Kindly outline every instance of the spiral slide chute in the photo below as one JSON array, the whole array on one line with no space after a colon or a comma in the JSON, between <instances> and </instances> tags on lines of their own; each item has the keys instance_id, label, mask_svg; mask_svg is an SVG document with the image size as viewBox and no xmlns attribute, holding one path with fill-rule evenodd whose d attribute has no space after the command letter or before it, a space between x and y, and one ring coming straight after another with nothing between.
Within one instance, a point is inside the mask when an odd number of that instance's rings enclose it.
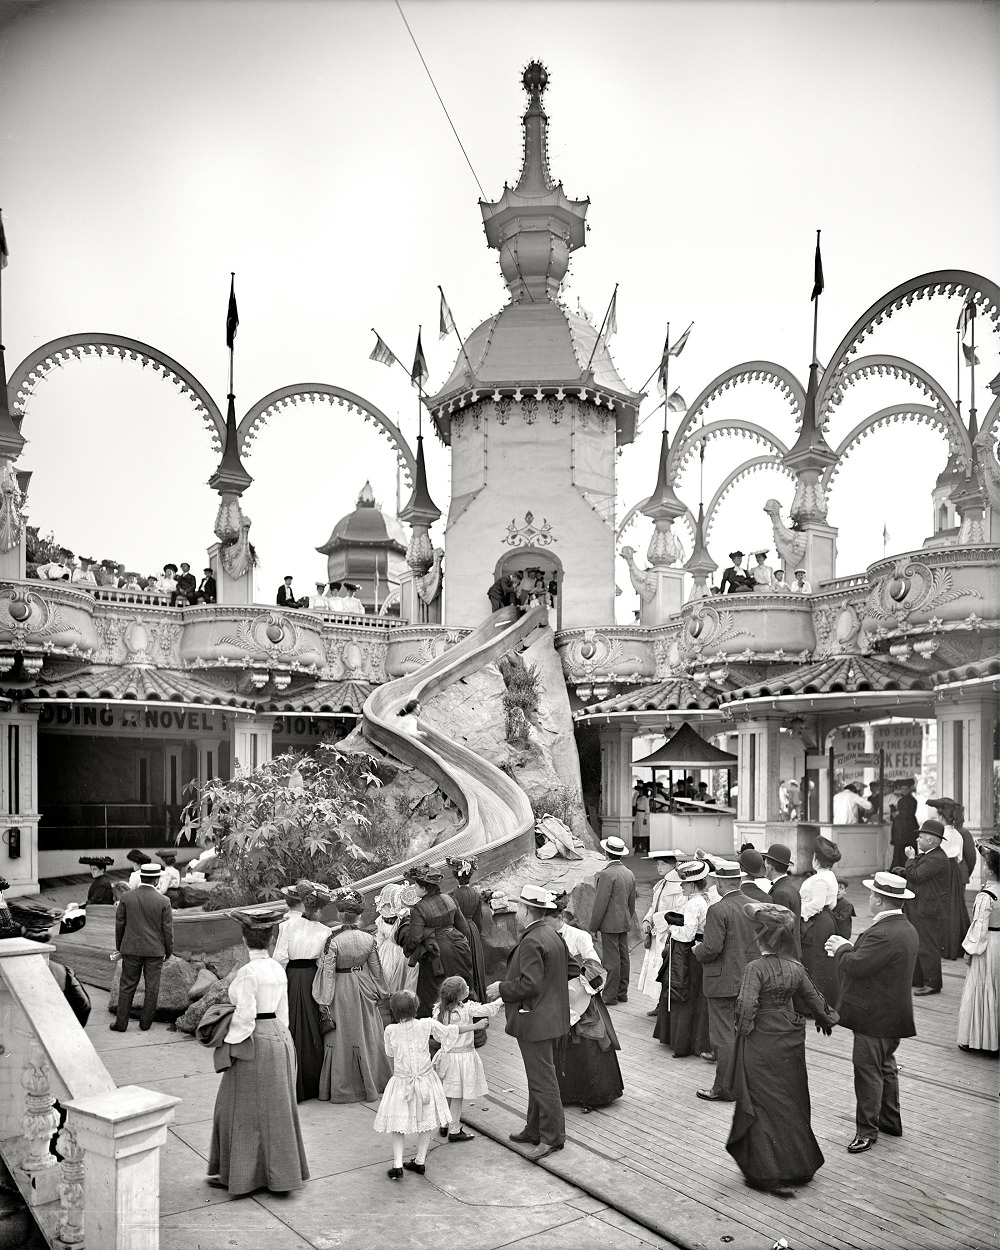
<instances>
[{"instance_id":1,"label":"spiral slide chute","mask_svg":"<svg viewBox=\"0 0 1000 1250\"><path fill-rule=\"evenodd\" d=\"M459 742L421 723L419 738L400 727L399 712L412 699L423 701L446 687L496 661L549 621L544 607L533 607L520 617L514 607L497 612L455 646L415 672L376 688L364 703L362 731L366 739L396 759L415 768L432 779L465 816L458 832L429 851L352 884L367 893L400 878L405 867L429 859L437 864L449 856L486 851L523 840L521 851L529 849L534 818L526 795L505 773Z\"/></svg>"}]
</instances>

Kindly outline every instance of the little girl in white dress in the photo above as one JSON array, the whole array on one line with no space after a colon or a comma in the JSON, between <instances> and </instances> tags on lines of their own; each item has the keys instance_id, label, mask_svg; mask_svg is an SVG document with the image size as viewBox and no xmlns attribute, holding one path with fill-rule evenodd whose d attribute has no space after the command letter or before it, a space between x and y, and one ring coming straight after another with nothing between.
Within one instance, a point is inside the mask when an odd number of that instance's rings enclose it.
<instances>
[{"instance_id":1,"label":"little girl in white dress","mask_svg":"<svg viewBox=\"0 0 1000 1250\"><path fill-rule=\"evenodd\" d=\"M442 1042L440 1050L435 1057L435 1063L450 1110L450 1121L447 1134L450 1143L472 1141L475 1136L464 1131L461 1122L464 1099L484 1096L488 1091L484 1068L475 1047L473 1035L467 1033L459 1036L452 1042ZM505 1006L501 999L485 1004L469 1000L469 986L461 976L451 976L442 981L433 1017L445 1025L468 1024L476 1018L484 1020L497 1015Z\"/></svg>"},{"instance_id":2,"label":"little girl in white dress","mask_svg":"<svg viewBox=\"0 0 1000 1250\"><path fill-rule=\"evenodd\" d=\"M384 1029L385 1052L393 1064L393 1075L385 1089L373 1126L375 1131L392 1135L393 1165L386 1173L391 1180L402 1180L403 1168L423 1175L430 1136L434 1128L447 1126L450 1121L450 1112L440 1079L433 1066L428 1040L433 1035L442 1045L456 1042L459 1035L485 1025L485 1021L444 1025L432 1017L415 1019L419 1004L416 995L406 990L390 995L389 1006L394 1023ZM403 1164L404 1135L408 1133L418 1135L415 1158Z\"/></svg>"}]
</instances>

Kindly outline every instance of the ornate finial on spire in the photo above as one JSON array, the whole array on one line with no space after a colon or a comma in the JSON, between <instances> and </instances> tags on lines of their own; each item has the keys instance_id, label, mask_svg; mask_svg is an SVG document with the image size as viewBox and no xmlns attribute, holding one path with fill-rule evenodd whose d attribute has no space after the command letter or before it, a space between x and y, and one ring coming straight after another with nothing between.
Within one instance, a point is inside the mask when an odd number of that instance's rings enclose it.
<instances>
[{"instance_id":1,"label":"ornate finial on spire","mask_svg":"<svg viewBox=\"0 0 1000 1250\"><path fill-rule=\"evenodd\" d=\"M441 517L441 512L430 496L427 482L422 435L417 435L417 441L415 485L409 501L399 514L399 519L410 524L413 535L407 551L407 563L418 576L425 574L434 561L434 551L429 536L429 527Z\"/></svg>"},{"instance_id":2,"label":"ornate finial on spire","mask_svg":"<svg viewBox=\"0 0 1000 1250\"><path fill-rule=\"evenodd\" d=\"M705 539L704 526L704 506L700 501L695 531L694 549L684 568L693 575L694 585L689 600L709 596L711 592L707 580L719 567L708 551Z\"/></svg>"},{"instance_id":3,"label":"ornate finial on spire","mask_svg":"<svg viewBox=\"0 0 1000 1250\"><path fill-rule=\"evenodd\" d=\"M225 444L218 468L208 482L209 486L220 493L240 497L252 483L253 479L243 466L239 451L239 443L235 411L235 396L231 392L228 397Z\"/></svg>"},{"instance_id":4,"label":"ornate finial on spire","mask_svg":"<svg viewBox=\"0 0 1000 1250\"><path fill-rule=\"evenodd\" d=\"M356 503L356 508L367 507L374 508L376 504L374 493L370 483L367 479L359 494Z\"/></svg>"},{"instance_id":5,"label":"ornate finial on spire","mask_svg":"<svg viewBox=\"0 0 1000 1250\"><path fill-rule=\"evenodd\" d=\"M522 120L524 139L522 170L515 189L506 184L502 197L496 202L480 202L488 244L499 251L501 268L515 303L555 298L568 268L569 253L585 244L585 219L590 200L572 201L565 194L561 184L554 181L549 173L547 151L547 118L540 99L548 84L548 72L539 61L531 61L522 74L522 83L530 99Z\"/></svg>"},{"instance_id":6,"label":"ornate finial on spire","mask_svg":"<svg viewBox=\"0 0 1000 1250\"><path fill-rule=\"evenodd\" d=\"M653 493L639 511L654 521L655 532L646 555L652 565L677 565L683 560L683 550L672 531L673 521L687 512L686 507L678 498L667 476L667 463L669 447L669 436L666 428L662 433L657 482Z\"/></svg>"},{"instance_id":7,"label":"ornate finial on spire","mask_svg":"<svg viewBox=\"0 0 1000 1250\"><path fill-rule=\"evenodd\" d=\"M796 487L790 514L797 524L810 521L826 522L827 502L820 478L824 470L837 461L837 455L825 439L816 411L819 385L819 364L814 360L810 366L809 378L800 431L796 442L783 458L783 464L796 474Z\"/></svg>"}]
</instances>

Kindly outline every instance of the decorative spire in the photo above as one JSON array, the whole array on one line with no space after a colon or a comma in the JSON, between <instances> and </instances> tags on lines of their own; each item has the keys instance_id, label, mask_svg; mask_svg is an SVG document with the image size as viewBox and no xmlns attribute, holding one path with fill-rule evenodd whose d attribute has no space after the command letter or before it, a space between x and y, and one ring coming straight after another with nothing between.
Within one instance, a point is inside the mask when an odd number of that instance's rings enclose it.
<instances>
[{"instance_id":1,"label":"decorative spire","mask_svg":"<svg viewBox=\"0 0 1000 1250\"><path fill-rule=\"evenodd\" d=\"M409 501L399 514L399 519L414 526L420 524L428 527L440 518L441 512L429 495L427 483L422 435L418 435L417 440L415 485Z\"/></svg>"},{"instance_id":2,"label":"decorative spire","mask_svg":"<svg viewBox=\"0 0 1000 1250\"><path fill-rule=\"evenodd\" d=\"M9 407L7 379L3 344L0 344L0 458L15 459L20 455L26 441L12 418Z\"/></svg>"},{"instance_id":3,"label":"decorative spire","mask_svg":"<svg viewBox=\"0 0 1000 1250\"><path fill-rule=\"evenodd\" d=\"M820 479L824 469L837 462L837 456L826 440L816 414L820 364L814 360L810 365L809 378L801 427L796 442L783 458L783 464L796 474L796 487L790 514L796 524L811 521L825 522L827 514L827 503Z\"/></svg>"},{"instance_id":4,"label":"decorative spire","mask_svg":"<svg viewBox=\"0 0 1000 1250\"><path fill-rule=\"evenodd\" d=\"M655 531L647 552L647 556L652 566L677 565L683 558L683 551L672 531L673 521L687 512L686 506L678 499L667 477L667 461L669 446L668 430L664 429L662 433L657 482L653 493L639 511L654 521Z\"/></svg>"},{"instance_id":5,"label":"decorative spire","mask_svg":"<svg viewBox=\"0 0 1000 1250\"><path fill-rule=\"evenodd\" d=\"M489 247L499 250L501 268L514 303L530 303L556 297L568 267L569 253L585 245L585 219L590 200L574 201L565 196L561 183L554 183L549 172L547 150L547 118L540 99L548 83L548 72L539 61L528 64L521 80L529 96L529 105L523 116L524 142L522 169L516 189L505 184L503 195L497 202L479 201Z\"/></svg>"},{"instance_id":6,"label":"decorative spire","mask_svg":"<svg viewBox=\"0 0 1000 1250\"><path fill-rule=\"evenodd\" d=\"M239 452L234 393L229 393L228 398L225 444L219 466L214 474L209 480L208 485L221 494L229 494L240 497L251 484L253 479L243 466Z\"/></svg>"},{"instance_id":7,"label":"decorative spire","mask_svg":"<svg viewBox=\"0 0 1000 1250\"><path fill-rule=\"evenodd\" d=\"M693 575L694 585L690 598L693 599L709 596L708 580L718 567L708 551L704 533L704 506L700 501L695 531L694 549L691 556L684 566L685 570Z\"/></svg>"}]
</instances>

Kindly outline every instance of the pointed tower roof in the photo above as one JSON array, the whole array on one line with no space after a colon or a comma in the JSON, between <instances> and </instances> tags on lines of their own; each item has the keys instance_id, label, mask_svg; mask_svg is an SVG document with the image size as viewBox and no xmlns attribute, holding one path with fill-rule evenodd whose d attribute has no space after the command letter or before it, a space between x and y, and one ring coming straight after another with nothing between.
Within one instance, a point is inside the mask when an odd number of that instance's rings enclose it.
<instances>
[{"instance_id":1,"label":"pointed tower roof","mask_svg":"<svg viewBox=\"0 0 1000 1250\"><path fill-rule=\"evenodd\" d=\"M707 548L704 531L704 508L703 503L699 502L698 516L695 528L695 539L692 554L684 566L685 570L689 572L696 577L701 576L708 578L717 570L718 565L712 558Z\"/></svg>"},{"instance_id":2,"label":"pointed tower roof","mask_svg":"<svg viewBox=\"0 0 1000 1250\"><path fill-rule=\"evenodd\" d=\"M235 396L229 393L228 401L225 444L218 468L208 482L209 487L219 492L241 496L254 480L244 467L240 456L235 409Z\"/></svg>"},{"instance_id":3,"label":"pointed tower roof","mask_svg":"<svg viewBox=\"0 0 1000 1250\"><path fill-rule=\"evenodd\" d=\"M667 478L667 460L669 448L669 439L668 432L665 427L662 434L657 481L653 494L639 510L654 521L671 521L686 513L687 508L678 498Z\"/></svg>"},{"instance_id":4,"label":"pointed tower roof","mask_svg":"<svg viewBox=\"0 0 1000 1250\"><path fill-rule=\"evenodd\" d=\"M22 451L26 441L11 416L8 398L8 387L5 363L4 348L0 343L0 457L15 459Z\"/></svg>"},{"instance_id":5,"label":"pointed tower roof","mask_svg":"<svg viewBox=\"0 0 1000 1250\"><path fill-rule=\"evenodd\" d=\"M427 484L423 444L423 436L418 434L417 441L415 485L409 501L398 515L399 520L412 524L421 524L429 526L443 515L430 496Z\"/></svg>"},{"instance_id":6,"label":"pointed tower roof","mask_svg":"<svg viewBox=\"0 0 1000 1250\"><path fill-rule=\"evenodd\" d=\"M965 478L965 466L961 452L957 449L950 452L946 465L937 478L935 484L935 492L944 488L950 488L954 486Z\"/></svg>"},{"instance_id":7,"label":"pointed tower roof","mask_svg":"<svg viewBox=\"0 0 1000 1250\"><path fill-rule=\"evenodd\" d=\"M820 471L837 461L837 455L827 442L817 418L816 405L819 382L819 363L815 361L810 364L809 378L801 427L796 442L783 458L783 464L797 474L805 470Z\"/></svg>"},{"instance_id":8,"label":"pointed tower roof","mask_svg":"<svg viewBox=\"0 0 1000 1250\"><path fill-rule=\"evenodd\" d=\"M565 274L570 253L585 244L585 219L590 200L570 200L560 183L554 183L549 172L547 148L547 118L540 100L548 84L548 74L541 62L533 61L525 69L522 80L530 102L523 116L524 142L522 169L516 188L505 185L503 194L497 202L480 201L488 245L500 251L500 264L514 303L530 303L556 296Z\"/></svg>"}]
</instances>

